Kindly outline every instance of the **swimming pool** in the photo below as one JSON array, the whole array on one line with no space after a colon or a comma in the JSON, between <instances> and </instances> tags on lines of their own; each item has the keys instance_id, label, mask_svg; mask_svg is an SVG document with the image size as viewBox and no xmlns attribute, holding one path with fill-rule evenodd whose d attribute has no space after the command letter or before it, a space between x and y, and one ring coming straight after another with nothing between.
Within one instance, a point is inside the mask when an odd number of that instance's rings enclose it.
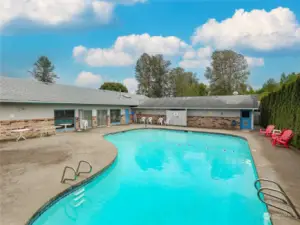
<instances>
[{"instance_id":1,"label":"swimming pool","mask_svg":"<svg viewBox=\"0 0 300 225\"><path fill-rule=\"evenodd\" d=\"M241 138L231 136L214 134L152 129L143 129L108 135L104 139L113 143L118 149L118 156L114 164L105 172L89 183L66 196L58 201L33 222L34 225L71 225L75 224L88 225L196 225L271 225L265 205L258 200L253 184L257 177L255 168L247 141Z\"/></svg>"}]
</instances>

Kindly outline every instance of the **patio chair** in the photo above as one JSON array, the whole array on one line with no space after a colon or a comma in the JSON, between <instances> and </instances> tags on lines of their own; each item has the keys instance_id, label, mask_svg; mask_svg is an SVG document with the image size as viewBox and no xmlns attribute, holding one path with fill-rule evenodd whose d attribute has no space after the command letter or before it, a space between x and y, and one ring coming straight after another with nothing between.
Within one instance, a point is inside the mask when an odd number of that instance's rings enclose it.
<instances>
[{"instance_id":1,"label":"patio chair","mask_svg":"<svg viewBox=\"0 0 300 225\"><path fill-rule=\"evenodd\" d=\"M164 125L169 125L170 121L170 119L166 119L164 123L166 124Z\"/></svg>"},{"instance_id":2,"label":"patio chair","mask_svg":"<svg viewBox=\"0 0 300 225\"><path fill-rule=\"evenodd\" d=\"M294 135L292 130L285 130L281 136L276 137L272 138L272 145L276 146L278 143L278 145L282 145L286 148L289 148L289 144L288 144L293 137Z\"/></svg>"},{"instance_id":3,"label":"patio chair","mask_svg":"<svg viewBox=\"0 0 300 225\"><path fill-rule=\"evenodd\" d=\"M149 117L148 120L148 124L152 124L152 117Z\"/></svg>"},{"instance_id":4,"label":"patio chair","mask_svg":"<svg viewBox=\"0 0 300 225\"><path fill-rule=\"evenodd\" d=\"M141 123L145 123L146 121L146 117L141 117L140 122Z\"/></svg>"},{"instance_id":5,"label":"patio chair","mask_svg":"<svg viewBox=\"0 0 300 225\"><path fill-rule=\"evenodd\" d=\"M273 131L271 137L273 138L271 139L276 139L277 137L282 136L282 134L288 129L283 129L277 132L273 132L276 130Z\"/></svg>"},{"instance_id":6,"label":"patio chair","mask_svg":"<svg viewBox=\"0 0 300 225\"><path fill-rule=\"evenodd\" d=\"M158 124L163 125L163 122L164 118L159 118L157 122Z\"/></svg>"},{"instance_id":7,"label":"patio chair","mask_svg":"<svg viewBox=\"0 0 300 225\"><path fill-rule=\"evenodd\" d=\"M268 125L266 129L260 129L260 134L264 134L266 136L271 136L273 131L275 127L274 125Z\"/></svg>"}]
</instances>

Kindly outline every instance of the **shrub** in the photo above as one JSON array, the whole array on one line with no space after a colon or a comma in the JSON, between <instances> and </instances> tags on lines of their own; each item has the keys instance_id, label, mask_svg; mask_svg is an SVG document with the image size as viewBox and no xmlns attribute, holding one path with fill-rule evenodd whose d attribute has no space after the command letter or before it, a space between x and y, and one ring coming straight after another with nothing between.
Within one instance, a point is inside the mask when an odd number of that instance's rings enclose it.
<instances>
[{"instance_id":1,"label":"shrub","mask_svg":"<svg viewBox=\"0 0 300 225\"><path fill-rule=\"evenodd\" d=\"M294 82L287 84L283 85L281 89L275 92L270 93L262 98L261 103L261 121L260 119L261 126L265 127L269 124L274 124L279 129L287 128L292 129L295 135L292 140L291 144L296 147L300 149L300 76Z\"/></svg>"}]
</instances>

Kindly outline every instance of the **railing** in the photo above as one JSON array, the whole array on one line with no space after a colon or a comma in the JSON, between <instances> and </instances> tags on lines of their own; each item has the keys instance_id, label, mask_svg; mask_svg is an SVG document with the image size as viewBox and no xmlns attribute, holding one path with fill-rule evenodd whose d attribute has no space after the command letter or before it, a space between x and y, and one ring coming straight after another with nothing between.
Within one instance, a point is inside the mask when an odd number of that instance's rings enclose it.
<instances>
[{"instance_id":1,"label":"railing","mask_svg":"<svg viewBox=\"0 0 300 225\"><path fill-rule=\"evenodd\" d=\"M82 160L78 163L78 165L76 171L76 176L79 176L80 174L87 173L91 173L92 169L92 167L90 163L86 161ZM87 171L79 172L80 166L83 162L84 163L88 164L90 169L88 170L90 171Z\"/></svg>"},{"instance_id":2,"label":"railing","mask_svg":"<svg viewBox=\"0 0 300 225\"><path fill-rule=\"evenodd\" d=\"M281 186L277 183L273 181L266 179L257 179L254 184L255 187L257 191L258 198L264 203L268 206L275 208L281 211L283 211L287 213L291 216L296 219L300 219L300 215L296 208L290 199ZM280 202L279 203L283 204L291 209L293 213L279 206L267 202L263 199L261 194L263 194L266 196L272 197L273 198ZM267 187L261 187L259 188L257 184L260 183L261 185L261 182L271 183L276 185L279 190ZM264 191L270 191L276 193L281 194L284 198L279 197L269 193L265 193Z\"/></svg>"},{"instance_id":3,"label":"railing","mask_svg":"<svg viewBox=\"0 0 300 225\"><path fill-rule=\"evenodd\" d=\"M65 166L62 176L61 181L61 183L65 183L65 181L72 181L76 180L79 175L85 173L91 173L92 169L92 167L90 163L86 161L82 160L78 163L78 165L76 170L76 172L74 168L67 166ZM69 169L73 171L74 173L74 178L65 178L65 176L67 169ZM84 171L80 172L80 167L82 163L85 163L89 165L89 171Z\"/></svg>"},{"instance_id":4,"label":"railing","mask_svg":"<svg viewBox=\"0 0 300 225\"><path fill-rule=\"evenodd\" d=\"M70 180L68 181L73 181L77 179L76 170L75 172L74 168L67 166L65 166L61 180L61 183L65 183L65 181ZM65 178L65 174L67 170L68 169L69 169L73 171L74 173L74 178Z\"/></svg>"}]
</instances>

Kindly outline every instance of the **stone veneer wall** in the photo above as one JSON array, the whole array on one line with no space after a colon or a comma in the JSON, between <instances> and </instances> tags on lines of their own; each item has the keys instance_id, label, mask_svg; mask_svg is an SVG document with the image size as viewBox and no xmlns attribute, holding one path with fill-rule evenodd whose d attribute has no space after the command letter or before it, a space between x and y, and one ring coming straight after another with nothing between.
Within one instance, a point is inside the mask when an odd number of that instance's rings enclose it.
<instances>
[{"instance_id":1,"label":"stone veneer wall","mask_svg":"<svg viewBox=\"0 0 300 225\"><path fill-rule=\"evenodd\" d=\"M188 116L187 119L187 127L206 128L227 129L240 129L240 118L238 117L208 117L192 116ZM137 117L138 121L143 117L152 117L153 123L153 124L157 124L158 118L164 117L162 118L166 119L166 115L161 115L141 114L137 114ZM235 120L236 122L236 126L232 126L232 121Z\"/></svg>"},{"instance_id":2,"label":"stone veneer wall","mask_svg":"<svg viewBox=\"0 0 300 225\"><path fill-rule=\"evenodd\" d=\"M97 126L97 117L96 116L92 116L92 128L96 128Z\"/></svg>"},{"instance_id":3,"label":"stone veneer wall","mask_svg":"<svg viewBox=\"0 0 300 225\"><path fill-rule=\"evenodd\" d=\"M188 116L187 119L187 126L189 127L208 128L227 129L240 129L240 118L238 117L208 117L192 116ZM232 121L236 120L236 126L232 126Z\"/></svg>"},{"instance_id":4,"label":"stone veneer wall","mask_svg":"<svg viewBox=\"0 0 300 225\"><path fill-rule=\"evenodd\" d=\"M26 132L25 131L24 136L27 138L40 136L40 131L39 129L44 127L53 127L47 132L50 134L55 134L54 122L54 118L42 118L44 119L40 119L20 120L1 120L0 123L0 140L5 140L16 139L19 134L11 132L12 130L16 129L20 129L27 128L31 130Z\"/></svg>"},{"instance_id":5,"label":"stone veneer wall","mask_svg":"<svg viewBox=\"0 0 300 225\"><path fill-rule=\"evenodd\" d=\"M120 125L121 123L122 125L126 124L126 122L125 115L121 115Z\"/></svg>"}]
</instances>

